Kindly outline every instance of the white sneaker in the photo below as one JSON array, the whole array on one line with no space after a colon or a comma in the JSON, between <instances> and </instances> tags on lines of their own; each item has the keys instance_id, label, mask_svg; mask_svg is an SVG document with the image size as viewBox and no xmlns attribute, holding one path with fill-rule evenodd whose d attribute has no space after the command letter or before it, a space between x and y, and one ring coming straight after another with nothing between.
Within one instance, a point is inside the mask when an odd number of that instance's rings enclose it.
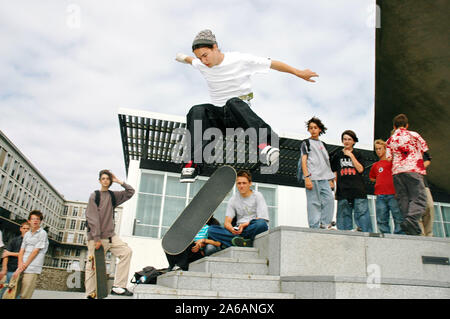
<instances>
[{"instance_id":1,"label":"white sneaker","mask_svg":"<svg viewBox=\"0 0 450 319\"><path fill-rule=\"evenodd\" d=\"M193 183L197 179L198 173L198 168L190 163L189 163L184 167L183 167L181 172L180 181L182 183Z\"/></svg>"},{"instance_id":2,"label":"white sneaker","mask_svg":"<svg viewBox=\"0 0 450 319\"><path fill-rule=\"evenodd\" d=\"M278 148L267 145L261 152L260 154L261 162L267 166L271 166L275 164L279 161L279 158L280 152Z\"/></svg>"}]
</instances>

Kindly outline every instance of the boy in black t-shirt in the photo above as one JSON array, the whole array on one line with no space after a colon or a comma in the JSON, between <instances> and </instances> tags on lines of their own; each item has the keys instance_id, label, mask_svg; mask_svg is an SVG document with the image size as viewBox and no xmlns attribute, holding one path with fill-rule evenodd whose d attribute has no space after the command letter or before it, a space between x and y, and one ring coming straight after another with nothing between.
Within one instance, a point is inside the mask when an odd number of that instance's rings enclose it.
<instances>
[{"instance_id":1,"label":"boy in black t-shirt","mask_svg":"<svg viewBox=\"0 0 450 319\"><path fill-rule=\"evenodd\" d=\"M372 232L372 227L368 205L367 197L362 174L364 171L364 164L362 156L358 151L353 149L354 144L359 141L356 135L352 130L347 130L342 133L341 137L344 147L344 149L336 153L332 160L331 165L332 171L336 173L337 187L336 197L338 201L337 210L337 228L340 230L353 230L353 214L358 231L368 232Z\"/></svg>"}]
</instances>

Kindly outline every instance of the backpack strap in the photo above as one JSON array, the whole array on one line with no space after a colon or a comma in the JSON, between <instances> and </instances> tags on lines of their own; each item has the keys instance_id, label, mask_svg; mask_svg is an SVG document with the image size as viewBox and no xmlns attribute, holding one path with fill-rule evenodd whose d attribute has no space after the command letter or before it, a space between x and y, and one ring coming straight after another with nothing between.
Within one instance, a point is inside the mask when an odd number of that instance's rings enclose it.
<instances>
[{"instance_id":1,"label":"backpack strap","mask_svg":"<svg viewBox=\"0 0 450 319\"><path fill-rule=\"evenodd\" d=\"M116 207L116 199L113 191L109 190L108 191L110 194L111 199L113 208L114 210Z\"/></svg>"},{"instance_id":2,"label":"backpack strap","mask_svg":"<svg viewBox=\"0 0 450 319\"><path fill-rule=\"evenodd\" d=\"M109 190L108 191L110 195L113 208L114 210L116 207L116 199L113 191ZM100 203L100 192L101 191L97 190L95 192L95 200L94 200L97 206L98 207Z\"/></svg>"},{"instance_id":3,"label":"backpack strap","mask_svg":"<svg viewBox=\"0 0 450 319\"><path fill-rule=\"evenodd\" d=\"M98 207L100 203L100 192L99 190L95 190L95 202L97 206Z\"/></svg>"}]
</instances>

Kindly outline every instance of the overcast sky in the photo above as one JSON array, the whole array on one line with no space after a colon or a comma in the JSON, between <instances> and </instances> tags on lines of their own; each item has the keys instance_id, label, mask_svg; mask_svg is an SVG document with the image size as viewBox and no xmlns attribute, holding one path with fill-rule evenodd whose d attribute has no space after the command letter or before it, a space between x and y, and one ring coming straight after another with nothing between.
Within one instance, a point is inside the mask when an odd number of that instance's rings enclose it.
<instances>
[{"instance_id":1,"label":"overcast sky","mask_svg":"<svg viewBox=\"0 0 450 319\"><path fill-rule=\"evenodd\" d=\"M321 76L314 85L291 75L274 71L254 76L253 83L255 97L252 103L255 112L280 133L306 134L305 121L315 115L322 119L329 130L323 140L338 143L343 130L354 129L360 140L359 146L372 144L373 134L375 49L375 30L373 24L375 0L256 1L235 0L209 1L60 1L17 1L0 0L0 128L8 137L66 199L87 201L89 195L97 186L97 174L100 169L109 168L120 178L126 178L117 111L121 107L185 116L192 105L209 102L207 87L199 72L188 65L177 63L174 59L177 52L191 54L192 40L200 30L208 28L214 32L222 51L238 51L280 60L300 69L309 68Z\"/></svg>"}]
</instances>

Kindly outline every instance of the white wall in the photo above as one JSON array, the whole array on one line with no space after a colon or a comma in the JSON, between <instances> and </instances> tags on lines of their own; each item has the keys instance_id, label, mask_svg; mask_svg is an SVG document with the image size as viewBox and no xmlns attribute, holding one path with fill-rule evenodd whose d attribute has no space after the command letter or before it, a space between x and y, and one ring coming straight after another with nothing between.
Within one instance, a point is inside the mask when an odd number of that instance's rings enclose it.
<instances>
[{"instance_id":1,"label":"white wall","mask_svg":"<svg viewBox=\"0 0 450 319\"><path fill-rule=\"evenodd\" d=\"M304 188L284 186L278 186L278 225L289 226L304 227L308 227L308 221L306 213L306 196Z\"/></svg>"}]
</instances>

